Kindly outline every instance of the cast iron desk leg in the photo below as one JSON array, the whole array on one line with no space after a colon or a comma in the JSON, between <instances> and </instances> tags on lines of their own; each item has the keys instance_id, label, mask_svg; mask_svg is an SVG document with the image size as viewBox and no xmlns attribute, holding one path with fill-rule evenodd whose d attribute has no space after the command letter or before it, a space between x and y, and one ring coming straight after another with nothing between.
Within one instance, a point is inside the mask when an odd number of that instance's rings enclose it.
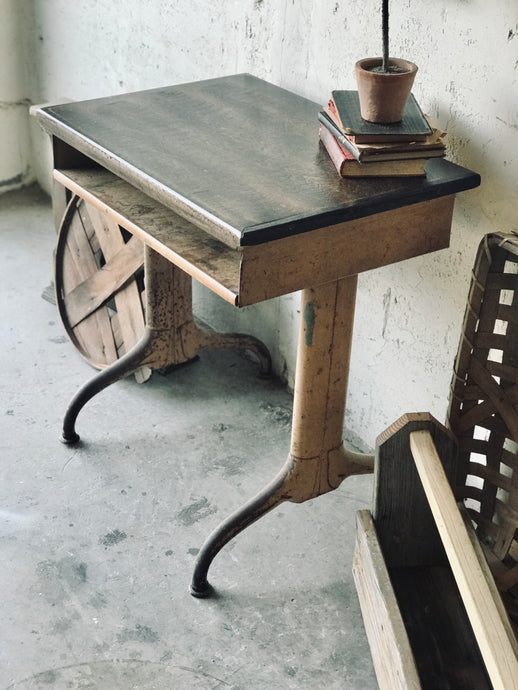
<instances>
[{"instance_id":1,"label":"cast iron desk leg","mask_svg":"<svg viewBox=\"0 0 518 690\"><path fill-rule=\"evenodd\" d=\"M142 366L158 369L187 362L195 358L200 350L214 348L239 348L251 351L258 360L261 374L268 375L271 368L271 359L266 346L255 337L244 334L226 334L213 331L196 323L192 315L192 278L146 244L145 250L146 320L146 328L141 338L130 351L97 374L81 387L72 399L65 414L61 441L71 444L79 442L79 436L74 429L79 412L90 399L113 383L131 374Z\"/></svg>"},{"instance_id":2,"label":"cast iron desk leg","mask_svg":"<svg viewBox=\"0 0 518 690\"><path fill-rule=\"evenodd\" d=\"M357 275L303 291L300 322L290 454L278 476L255 497L225 520L209 537L200 551L195 567L191 587L191 595L198 597L210 596L212 589L207 580L208 571L213 559L225 544L252 523L284 501L303 502L337 488L344 479L352 474L369 473L373 468L373 457L351 452L344 448L342 440L357 282Z\"/></svg>"}]
</instances>

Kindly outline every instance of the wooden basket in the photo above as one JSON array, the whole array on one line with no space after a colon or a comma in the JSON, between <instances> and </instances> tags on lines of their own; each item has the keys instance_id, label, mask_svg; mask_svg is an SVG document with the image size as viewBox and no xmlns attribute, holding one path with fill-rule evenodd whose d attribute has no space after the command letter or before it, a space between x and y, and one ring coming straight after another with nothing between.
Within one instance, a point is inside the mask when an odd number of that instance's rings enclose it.
<instances>
[{"instance_id":1,"label":"wooden basket","mask_svg":"<svg viewBox=\"0 0 518 690\"><path fill-rule=\"evenodd\" d=\"M448 424L459 442L459 465L456 487L457 499L464 501L472 520L476 523L478 535L515 632L518 638L518 236L489 234L481 243L476 257L451 389Z\"/></svg>"}]
</instances>

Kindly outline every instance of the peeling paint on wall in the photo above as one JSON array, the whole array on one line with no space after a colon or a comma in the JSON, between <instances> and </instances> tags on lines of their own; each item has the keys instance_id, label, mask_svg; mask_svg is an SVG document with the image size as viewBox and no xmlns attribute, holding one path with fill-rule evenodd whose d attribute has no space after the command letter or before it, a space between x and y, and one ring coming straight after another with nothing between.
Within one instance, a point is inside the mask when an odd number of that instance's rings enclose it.
<instances>
[{"instance_id":1,"label":"peeling paint on wall","mask_svg":"<svg viewBox=\"0 0 518 690\"><path fill-rule=\"evenodd\" d=\"M384 313L382 331L382 338L385 338L385 334L389 317L390 308L391 304L391 293L392 291L390 286L387 291L383 296L383 305Z\"/></svg>"}]
</instances>

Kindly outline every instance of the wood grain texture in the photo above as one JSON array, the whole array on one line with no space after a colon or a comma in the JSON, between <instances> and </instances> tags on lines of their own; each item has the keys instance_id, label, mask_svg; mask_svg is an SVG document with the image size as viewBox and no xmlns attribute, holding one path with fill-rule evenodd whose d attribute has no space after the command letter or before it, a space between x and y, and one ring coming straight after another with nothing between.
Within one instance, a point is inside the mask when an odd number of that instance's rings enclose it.
<instances>
[{"instance_id":1,"label":"wood grain texture","mask_svg":"<svg viewBox=\"0 0 518 690\"><path fill-rule=\"evenodd\" d=\"M492 576L480 548L474 548L474 543L478 544L476 536L471 534L458 508L449 482L443 469L440 457L428 430L410 432L410 446L423 486L460 592L489 674L495 690L512 690L518 688L518 646Z\"/></svg>"},{"instance_id":2,"label":"wood grain texture","mask_svg":"<svg viewBox=\"0 0 518 690\"><path fill-rule=\"evenodd\" d=\"M332 282L317 288L306 289L302 295L294 395L294 404L291 452L294 457L309 458L324 455L331 449L337 448L342 442L350 357L357 285L357 276L351 276L340 281Z\"/></svg>"},{"instance_id":3,"label":"wood grain texture","mask_svg":"<svg viewBox=\"0 0 518 690\"><path fill-rule=\"evenodd\" d=\"M104 264L102 268L83 281L64 297L70 325L73 329L80 322L104 303L132 277L143 265L144 260L142 243L137 238L132 238L128 243L124 245Z\"/></svg>"},{"instance_id":4,"label":"wood grain texture","mask_svg":"<svg viewBox=\"0 0 518 690\"><path fill-rule=\"evenodd\" d=\"M236 304L239 282L240 254L212 238L198 228L106 170L96 168L80 170L55 171L54 175L57 180L124 227L170 261L208 287L232 304Z\"/></svg>"},{"instance_id":5,"label":"wood grain texture","mask_svg":"<svg viewBox=\"0 0 518 690\"><path fill-rule=\"evenodd\" d=\"M370 511L363 510L357 513L356 527L357 534L353 566L353 574L360 602L364 622L380 690L419 690L421 685L411 646L380 546Z\"/></svg>"},{"instance_id":6,"label":"wood grain texture","mask_svg":"<svg viewBox=\"0 0 518 690\"><path fill-rule=\"evenodd\" d=\"M54 171L56 179L134 234L182 269L232 304L244 306L343 277L448 246L454 197L446 197L356 220L340 225L255 246L246 246L233 250L109 172L100 168L81 170Z\"/></svg>"},{"instance_id":7,"label":"wood grain texture","mask_svg":"<svg viewBox=\"0 0 518 690\"><path fill-rule=\"evenodd\" d=\"M252 303L297 290L327 282L448 247L449 243L454 197L450 196L392 210L286 238L255 246L243 247L243 261L239 292L242 305Z\"/></svg>"},{"instance_id":8,"label":"wood grain texture","mask_svg":"<svg viewBox=\"0 0 518 690\"><path fill-rule=\"evenodd\" d=\"M99 270L97 264L89 233L78 211L77 198L71 200L67 208L59 234L56 252L55 282L56 288L57 305L65 330L79 352L89 363L98 368L104 368L117 358L117 349L113 334L110 317L106 309L94 310L87 319L80 320L74 328L70 326L67 313L67 296Z\"/></svg>"},{"instance_id":9,"label":"wood grain texture","mask_svg":"<svg viewBox=\"0 0 518 690\"><path fill-rule=\"evenodd\" d=\"M430 431L446 456L445 462L450 480L455 477L456 444L451 434L427 413L416 413L403 416L378 437L375 470L375 532L377 540L373 550L379 549L393 592L383 594L386 604L377 602L380 590L366 575L358 587L368 590L366 596L378 604L370 614L370 624L382 639L389 626L384 620L384 611L394 612L391 625L402 620L404 624L403 642L408 637L419 680L419 687L425 690L490 690L491 686L464 606L453 577L450 566L416 469L410 448L409 435L416 429ZM387 675L400 668L398 646L400 642L399 633L396 641L391 642L388 651L376 643L371 647L375 665L383 664ZM395 606L387 607L393 596L396 600ZM377 610L382 611L381 622L376 617ZM389 680L385 687L390 688L393 681ZM393 639L389 631L388 640Z\"/></svg>"},{"instance_id":10,"label":"wood grain texture","mask_svg":"<svg viewBox=\"0 0 518 690\"><path fill-rule=\"evenodd\" d=\"M353 572L380 690L412 689L434 690L493 690L449 565L388 568L383 555L383 546L369 511L359 511L357 515L357 537L353 568Z\"/></svg>"},{"instance_id":11,"label":"wood grain texture","mask_svg":"<svg viewBox=\"0 0 518 690\"><path fill-rule=\"evenodd\" d=\"M429 161L426 178L419 180L382 179L376 180L341 180L318 140L318 115L321 105L252 76L243 74L81 102L33 109L33 113L45 129L74 149L103 166L230 246L257 244L304 232L468 189L479 184L479 176L444 160Z\"/></svg>"},{"instance_id":12,"label":"wood grain texture","mask_svg":"<svg viewBox=\"0 0 518 690\"><path fill-rule=\"evenodd\" d=\"M410 640L415 662L423 690L494 690L489 678L449 564L437 566L421 566L390 569L389 573L401 616Z\"/></svg>"},{"instance_id":13,"label":"wood grain texture","mask_svg":"<svg viewBox=\"0 0 518 690\"><path fill-rule=\"evenodd\" d=\"M144 332L144 312L139 287L144 261L144 245L138 238L132 237L126 244L121 228L75 195L68 205L58 236L55 266L55 279L58 310L67 334L82 356L94 367L104 369L119 358L136 344ZM144 367L135 372L135 378L140 383L147 381L152 373L148 368Z\"/></svg>"},{"instance_id":14,"label":"wood grain texture","mask_svg":"<svg viewBox=\"0 0 518 690\"><path fill-rule=\"evenodd\" d=\"M118 318L118 324L121 332L122 342L118 349L119 358L128 352L141 338L145 328L145 320L140 298L140 293L137 282L130 273L127 281L118 289L114 290L113 296ZM126 246L118 223L109 216L101 213L95 207L89 207L87 213L86 205L80 205L79 212L84 212L85 222L87 216L92 225L101 251L105 259L109 264L119 252L124 250ZM151 372L149 368L145 367L135 372L137 382L142 383L150 378ZM144 259L142 242L136 242L140 248L142 260L138 263L138 268L143 265Z\"/></svg>"},{"instance_id":15,"label":"wood grain texture","mask_svg":"<svg viewBox=\"0 0 518 690\"><path fill-rule=\"evenodd\" d=\"M444 549L412 458L408 435L413 431L426 429L430 431L438 447L448 476L453 483L455 477L457 449L455 438L428 413L405 414L377 438L374 477L374 495L373 516L388 568L408 566L438 565L446 563Z\"/></svg>"}]
</instances>

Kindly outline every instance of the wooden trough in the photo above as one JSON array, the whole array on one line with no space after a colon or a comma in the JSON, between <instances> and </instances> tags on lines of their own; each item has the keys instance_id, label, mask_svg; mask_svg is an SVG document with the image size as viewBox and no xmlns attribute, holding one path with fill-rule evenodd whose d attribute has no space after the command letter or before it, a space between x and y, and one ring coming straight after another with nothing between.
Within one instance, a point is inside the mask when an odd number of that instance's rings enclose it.
<instances>
[{"instance_id":1,"label":"wooden trough","mask_svg":"<svg viewBox=\"0 0 518 690\"><path fill-rule=\"evenodd\" d=\"M475 263L461 339L455 365L446 429L427 413L405 415L378 438L375 466L375 493L372 511L358 513L357 540L353 571L380 688L412 688L449 689L518 688L518 411L518 236L487 235L481 242Z\"/></svg>"}]
</instances>

